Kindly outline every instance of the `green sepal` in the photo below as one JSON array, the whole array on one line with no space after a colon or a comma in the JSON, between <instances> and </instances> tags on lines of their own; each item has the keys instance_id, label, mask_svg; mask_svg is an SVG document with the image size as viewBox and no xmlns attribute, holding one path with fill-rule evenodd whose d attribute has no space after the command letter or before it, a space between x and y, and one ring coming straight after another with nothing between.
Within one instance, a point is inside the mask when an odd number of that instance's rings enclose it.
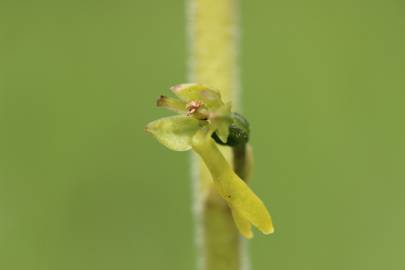
<instances>
[{"instance_id":1,"label":"green sepal","mask_svg":"<svg viewBox=\"0 0 405 270\"><path fill-rule=\"evenodd\" d=\"M172 150L177 151L186 151L191 149L191 139L200 128L208 124L204 121L202 121L192 117L184 116L180 115L176 116L162 118L149 123L145 128L145 131L150 133L162 144Z\"/></svg>"},{"instance_id":2,"label":"green sepal","mask_svg":"<svg viewBox=\"0 0 405 270\"><path fill-rule=\"evenodd\" d=\"M205 106L209 109L216 109L224 105L219 92L209 88L206 86L199 84L195 84L192 83L188 84L181 84L171 87L171 89L176 96L185 102L198 101L196 100L203 102Z\"/></svg>"}]
</instances>

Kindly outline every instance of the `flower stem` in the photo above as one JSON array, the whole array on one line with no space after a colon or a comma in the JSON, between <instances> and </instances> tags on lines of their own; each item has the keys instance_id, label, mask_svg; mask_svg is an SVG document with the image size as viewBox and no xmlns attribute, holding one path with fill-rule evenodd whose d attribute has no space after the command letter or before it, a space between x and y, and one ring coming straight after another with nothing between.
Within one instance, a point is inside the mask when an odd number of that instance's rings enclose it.
<instances>
[{"instance_id":1,"label":"flower stem","mask_svg":"<svg viewBox=\"0 0 405 270\"><path fill-rule=\"evenodd\" d=\"M225 102L232 101L234 111L238 104L239 84L237 58L238 37L237 16L237 0L187 0L188 6L187 22L189 38L189 80L196 83L200 83L219 90ZM247 266L244 244L233 221L231 211L225 202L214 189L210 174L202 161L193 155L194 210L196 222L197 240L197 254L200 270L245 270ZM235 173L246 174L246 152L245 147L231 150L228 146L220 148L229 163L233 161ZM244 179L248 175L241 175Z\"/></svg>"}]
</instances>

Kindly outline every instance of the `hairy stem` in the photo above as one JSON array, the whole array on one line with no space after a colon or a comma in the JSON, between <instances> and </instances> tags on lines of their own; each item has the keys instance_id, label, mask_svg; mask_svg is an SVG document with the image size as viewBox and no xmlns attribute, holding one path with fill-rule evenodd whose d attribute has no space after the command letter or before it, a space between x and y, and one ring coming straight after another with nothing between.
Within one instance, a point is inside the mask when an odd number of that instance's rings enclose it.
<instances>
[{"instance_id":1,"label":"hairy stem","mask_svg":"<svg viewBox=\"0 0 405 270\"><path fill-rule=\"evenodd\" d=\"M224 101L232 101L234 110L239 101L239 86L237 56L238 39L237 10L237 0L187 0L188 8L189 62L189 81L204 84L220 91ZM199 262L199 270L242 270L247 268L246 257L243 241L240 236L233 221L231 212L224 200L213 190L211 177L203 162L194 155L192 159L193 167L194 205L197 236L197 255ZM228 147L222 147L221 150L229 162L234 161L235 172L245 174L246 157L244 148L232 150Z\"/></svg>"}]
</instances>

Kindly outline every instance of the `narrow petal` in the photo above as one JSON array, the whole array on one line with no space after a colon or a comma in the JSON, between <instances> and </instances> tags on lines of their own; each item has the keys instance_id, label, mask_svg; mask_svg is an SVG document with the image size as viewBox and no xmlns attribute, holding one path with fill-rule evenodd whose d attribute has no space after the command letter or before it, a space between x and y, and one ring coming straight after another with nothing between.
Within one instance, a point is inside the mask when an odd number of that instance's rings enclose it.
<instances>
[{"instance_id":1,"label":"narrow petal","mask_svg":"<svg viewBox=\"0 0 405 270\"><path fill-rule=\"evenodd\" d=\"M158 107L162 107L175 112L178 113L185 113L186 111L186 103L177 99L176 99L162 95L157 99L156 104Z\"/></svg>"},{"instance_id":2,"label":"narrow petal","mask_svg":"<svg viewBox=\"0 0 405 270\"><path fill-rule=\"evenodd\" d=\"M228 103L216 110L210 118L213 129L214 128L217 135L223 143L227 143L229 134L229 130L231 125L233 122L233 120L231 116L231 105L232 104Z\"/></svg>"}]
</instances>

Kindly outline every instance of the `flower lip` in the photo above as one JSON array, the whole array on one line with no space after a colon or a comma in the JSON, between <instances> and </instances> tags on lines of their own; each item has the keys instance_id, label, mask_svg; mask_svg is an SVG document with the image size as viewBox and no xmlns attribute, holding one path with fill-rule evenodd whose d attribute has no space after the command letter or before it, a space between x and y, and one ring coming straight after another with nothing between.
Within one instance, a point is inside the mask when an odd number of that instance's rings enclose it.
<instances>
[{"instance_id":1,"label":"flower lip","mask_svg":"<svg viewBox=\"0 0 405 270\"><path fill-rule=\"evenodd\" d=\"M236 225L243 236L250 237L250 228L249 224L253 225L265 234L273 233L272 219L265 205L260 199L238 175L233 170L214 142L211 138L212 130L208 126L199 130L194 136L191 143L193 149L202 159L210 172L216 190L227 203L230 208L233 212L233 215Z\"/></svg>"}]
</instances>

